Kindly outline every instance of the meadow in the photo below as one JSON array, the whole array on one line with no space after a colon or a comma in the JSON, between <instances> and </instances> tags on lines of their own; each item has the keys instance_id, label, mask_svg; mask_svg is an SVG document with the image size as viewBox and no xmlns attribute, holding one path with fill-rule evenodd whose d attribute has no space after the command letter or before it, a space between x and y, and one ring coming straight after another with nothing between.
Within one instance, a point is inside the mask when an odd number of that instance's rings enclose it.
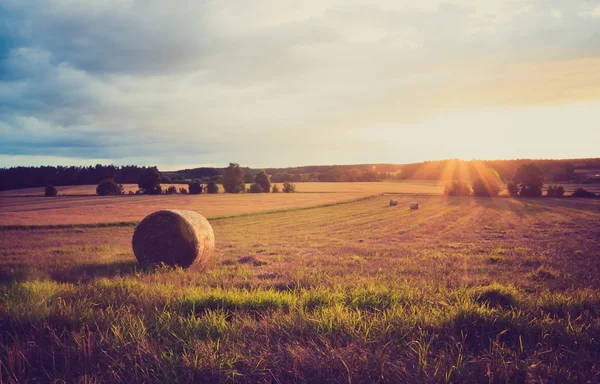
<instances>
[{"instance_id":1,"label":"meadow","mask_svg":"<svg viewBox=\"0 0 600 384\"><path fill-rule=\"evenodd\" d=\"M4 227L0 232L0 367L2 382L301 382L596 382L600 381L600 201L592 199L530 199L387 195L368 197L359 193L362 198L312 208L283 210L210 220L217 240L215 255L203 270L139 269L131 250L132 225L125 223L109 227L70 226L63 228ZM408 204L417 198L422 208L410 212ZM399 207L389 207L390 197L399 200ZM45 211L37 211L39 223Z\"/></svg>"}]
</instances>

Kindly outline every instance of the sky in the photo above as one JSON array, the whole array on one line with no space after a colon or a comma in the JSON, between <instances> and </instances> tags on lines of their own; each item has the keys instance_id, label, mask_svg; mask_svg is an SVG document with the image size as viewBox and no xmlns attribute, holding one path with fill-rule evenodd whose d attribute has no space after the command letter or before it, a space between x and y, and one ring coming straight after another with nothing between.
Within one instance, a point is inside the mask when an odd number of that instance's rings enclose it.
<instances>
[{"instance_id":1,"label":"sky","mask_svg":"<svg viewBox=\"0 0 600 384\"><path fill-rule=\"evenodd\" d=\"M560 0L353 1L331 0L208 0L204 1L120 0L0 0L0 168L22 165L74 165L117 164L158 165L162 171L201 166L221 166L233 161L250 167L278 167L320 164L404 163L441 159L571 158L600 157L600 1Z\"/></svg>"}]
</instances>

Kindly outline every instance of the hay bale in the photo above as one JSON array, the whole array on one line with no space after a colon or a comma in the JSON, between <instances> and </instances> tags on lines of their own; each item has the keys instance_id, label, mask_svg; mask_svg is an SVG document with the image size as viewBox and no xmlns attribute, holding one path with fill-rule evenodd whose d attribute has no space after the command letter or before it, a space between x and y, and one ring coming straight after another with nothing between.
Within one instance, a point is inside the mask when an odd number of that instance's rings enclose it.
<instances>
[{"instance_id":1,"label":"hay bale","mask_svg":"<svg viewBox=\"0 0 600 384\"><path fill-rule=\"evenodd\" d=\"M398 203L397 200L390 200L390 206L397 206Z\"/></svg>"},{"instance_id":2,"label":"hay bale","mask_svg":"<svg viewBox=\"0 0 600 384\"><path fill-rule=\"evenodd\" d=\"M413 210L417 210L419 209L419 205L418 202L412 202L410 205L410 209Z\"/></svg>"},{"instance_id":3,"label":"hay bale","mask_svg":"<svg viewBox=\"0 0 600 384\"><path fill-rule=\"evenodd\" d=\"M179 210L160 210L150 214L139 223L135 230L132 241L133 251L140 264L145 265L163 263L170 266L179 266L185 268L202 265L210 258L214 250L214 235L211 225L203 216L193 211Z\"/></svg>"}]
</instances>

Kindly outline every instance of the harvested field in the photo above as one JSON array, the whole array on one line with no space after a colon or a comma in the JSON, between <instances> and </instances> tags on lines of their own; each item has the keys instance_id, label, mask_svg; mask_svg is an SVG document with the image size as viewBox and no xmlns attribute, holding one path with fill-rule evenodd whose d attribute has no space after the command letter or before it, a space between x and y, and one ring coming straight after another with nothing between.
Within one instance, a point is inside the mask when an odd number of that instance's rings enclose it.
<instances>
[{"instance_id":1,"label":"harvested field","mask_svg":"<svg viewBox=\"0 0 600 384\"><path fill-rule=\"evenodd\" d=\"M80 224L96 224L139 221L151 212L161 209L180 209L196 211L207 218L304 207L340 202L364 197L366 194L354 193L281 194L260 194L180 195L136 196L60 196L52 198L40 197L0 197L0 225L57 225Z\"/></svg>"},{"instance_id":2,"label":"harvested field","mask_svg":"<svg viewBox=\"0 0 600 384\"><path fill-rule=\"evenodd\" d=\"M315 209L212 220L217 248L205 271L139 269L131 251L132 227L4 230L0 239L0 325L0 358L3 378L45 381L53 380L111 382L211 381L260 382L375 382L598 382L600 378L600 244L600 201L581 199L487 199L392 195ZM410 201L419 200L420 210L409 211ZM398 207L389 207L389 199L398 200Z\"/></svg>"},{"instance_id":3,"label":"harvested field","mask_svg":"<svg viewBox=\"0 0 600 384\"><path fill-rule=\"evenodd\" d=\"M296 183L296 193L359 193L372 195L383 193L439 195L442 195L446 181L418 180L387 180L382 182L300 182ZM56 187L58 191L59 195L76 196L96 195L96 185L81 185L79 186L60 186ZM0 197L5 196L43 196L44 192L44 188L28 188L26 189L0 191ZM578 188L583 188L596 193L600 193L600 184L566 184L556 183L556 185L562 185L565 189L566 193L569 194ZM136 191L139 187L135 184L124 184L124 189L126 193L129 191ZM178 188L183 187L187 189L187 184L166 184L162 184L163 188L174 185ZM500 195L508 195L503 185ZM546 186L555 184L549 182ZM223 192L222 185L219 192ZM251 185L247 183L247 188ZM277 183L281 187L281 183Z\"/></svg>"}]
</instances>

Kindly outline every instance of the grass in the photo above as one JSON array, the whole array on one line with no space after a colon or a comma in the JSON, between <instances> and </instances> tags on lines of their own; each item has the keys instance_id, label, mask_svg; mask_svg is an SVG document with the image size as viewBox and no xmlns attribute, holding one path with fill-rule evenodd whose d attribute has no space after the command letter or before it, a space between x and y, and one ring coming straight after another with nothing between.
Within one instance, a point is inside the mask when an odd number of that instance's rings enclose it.
<instances>
[{"instance_id":1,"label":"grass","mask_svg":"<svg viewBox=\"0 0 600 384\"><path fill-rule=\"evenodd\" d=\"M3 231L0 242L0 375L3 382L344 382L597 382L600 378L600 237L594 225L600 218L599 201L536 199L531 200L419 197L420 210L410 211L407 204L416 198L398 196L399 207L388 207L389 195L342 204L261 215L231 217L212 221L217 241L216 253L205 270L139 269L131 253L132 227L60 228Z\"/></svg>"}]
</instances>

